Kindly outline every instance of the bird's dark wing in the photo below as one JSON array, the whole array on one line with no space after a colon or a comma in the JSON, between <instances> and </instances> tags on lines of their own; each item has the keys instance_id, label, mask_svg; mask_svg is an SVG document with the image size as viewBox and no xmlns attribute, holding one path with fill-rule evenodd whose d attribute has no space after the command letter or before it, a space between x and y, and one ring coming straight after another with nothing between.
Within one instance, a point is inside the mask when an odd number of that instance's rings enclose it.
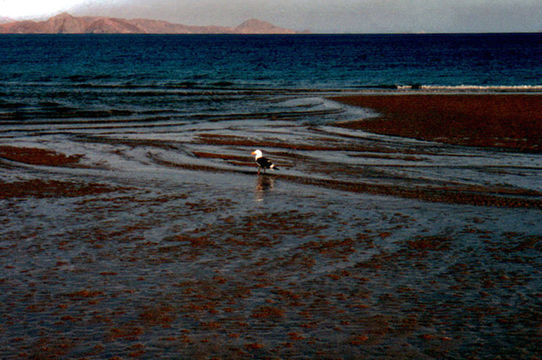
<instances>
[{"instance_id":1,"label":"bird's dark wing","mask_svg":"<svg viewBox=\"0 0 542 360\"><path fill-rule=\"evenodd\" d=\"M270 167L273 163L268 159L264 157L262 157L256 160L259 165L264 168L270 168Z\"/></svg>"}]
</instances>

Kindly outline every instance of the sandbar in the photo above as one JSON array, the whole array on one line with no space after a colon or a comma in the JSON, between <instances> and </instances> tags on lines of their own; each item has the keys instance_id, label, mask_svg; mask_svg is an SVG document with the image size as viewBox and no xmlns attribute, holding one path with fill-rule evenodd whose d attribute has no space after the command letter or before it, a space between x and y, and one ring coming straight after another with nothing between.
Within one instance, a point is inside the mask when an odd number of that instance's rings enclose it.
<instances>
[{"instance_id":1,"label":"sandbar","mask_svg":"<svg viewBox=\"0 0 542 360\"><path fill-rule=\"evenodd\" d=\"M363 130L374 133L433 141L457 145L500 148L521 152L538 153L542 152L542 96L535 94L402 94L398 95L362 95L333 97L332 100L351 105L371 109L379 114L375 117L340 123L339 126Z\"/></svg>"}]
</instances>

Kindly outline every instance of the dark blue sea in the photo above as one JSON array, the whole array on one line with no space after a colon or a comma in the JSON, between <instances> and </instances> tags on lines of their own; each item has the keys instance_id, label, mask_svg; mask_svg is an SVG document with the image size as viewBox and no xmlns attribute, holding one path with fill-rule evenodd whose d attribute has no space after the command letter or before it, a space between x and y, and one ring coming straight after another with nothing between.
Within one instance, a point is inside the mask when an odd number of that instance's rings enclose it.
<instances>
[{"instance_id":1,"label":"dark blue sea","mask_svg":"<svg viewBox=\"0 0 542 360\"><path fill-rule=\"evenodd\" d=\"M143 35L4 35L0 37L1 84L54 84L98 86L140 86L174 88L210 88L251 89L255 88L322 89L390 88L413 85L420 86L542 86L542 34L480 34L452 35L437 34L433 35L310 35L288 36L182 35L171 36Z\"/></svg>"},{"instance_id":2,"label":"dark blue sea","mask_svg":"<svg viewBox=\"0 0 542 360\"><path fill-rule=\"evenodd\" d=\"M503 91L542 92L542 34L488 34L438 35L315 35L281 36L191 35L0 35L0 120L75 119L106 120L121 117L125 119L157 114L184 119L207 115L254 112L290 111L288 104L285 109L271 108L254 95L274 96L354 90L381 91L409 90L422 91Z\"/></svg>"},{"instance_id":3,"label":"dark blue sea","mask_svg":"<svg viewBox=\"0 0 542 360\"><path fill-rule=\"evenodd\" d=\"M518 152L500 148L480 148L378 134L337 126L340 122L379 116L372 109L351 107L332 100L334 95L523 93L538 99L542 90L542 34L462 34L454 35L299 35L291 36L179 35L0 35L0 359L101 359L124 358L159 359L303 359L314 358L337 359L541 359L540 332L542 281L542 228L540 222L542 195L542 156L539 151ZM280 169L259 175L252 152L259 147ZM524 142L528 139L494 138L493 143ZM468 144L470 133L460 134Z\"/></svg>"}]
</instances>

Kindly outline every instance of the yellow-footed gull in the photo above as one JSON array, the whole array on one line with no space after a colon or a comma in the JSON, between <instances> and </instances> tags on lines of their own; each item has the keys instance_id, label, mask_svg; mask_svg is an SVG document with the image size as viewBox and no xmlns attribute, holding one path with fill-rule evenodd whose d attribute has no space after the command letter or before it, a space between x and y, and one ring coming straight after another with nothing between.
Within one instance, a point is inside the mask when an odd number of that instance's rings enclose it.
<instances>
[{"instance_id":1,"label":"yellow-footed gull","mask_svg":"<svg viewBox=\"0 0 542 360\"><path fill-rule=\"evenodd\" d=\"M258 174L260 174L260 170L263 169L265 175L265 170L268 169L274 170L278 170L278 166L277 168L270 160L263 156L262 151L258 149L257 149L250 154L255 155L255 160L259 167L258 170Z\"/></svg>"}]
</instances>

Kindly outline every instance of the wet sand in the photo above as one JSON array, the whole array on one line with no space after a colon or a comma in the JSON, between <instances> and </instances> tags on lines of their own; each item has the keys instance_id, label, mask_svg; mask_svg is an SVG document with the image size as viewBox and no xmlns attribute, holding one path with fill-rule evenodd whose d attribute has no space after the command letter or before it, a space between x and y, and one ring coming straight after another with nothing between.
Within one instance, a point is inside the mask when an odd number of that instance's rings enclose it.
<instances>
[{"instance_id":1,"label":"wet sand","mask_svg":"<svg viewBox=\"0 0 542 360\"><path fill-rule=\"evenodd\" d=\"M331 99L348 104L372 109L380 115L374 118L344 123L340 126L356 129L362 129L369 132L427 140L459 145L493 147L525 152L542 152L542 95L505 95L501 94L479 95L417 95L391 95L335 97Z\"/></svg>"},{"instance_id":2,"label":"wet sand","mask_svg":"<svg viewBox=\"0 0 542 360\"><path fill-rule=\"evenodd\" d=\"M58 166L67 165L76 165L82 156L83 155L75 155L69 156L50 150L45 149L21 147L7 146L0 146L0 157L9 160L34 165Z\"/></svg>"},{"instance_id":3,"label":"wet sand","mask_svg":"<svg viewBox=\"0 0 542 360\"><path fill-rule=\"evenodd\" d=\"M530 181L540 173L539 155L487 151L372 137L333 126L300 126L292 123L283 134L272 120L268 129L232 134L228 122L211 129L195 129L188 138L182 131L169 138L129 138L113 135L79 136L69 146L55 137L6 141L0 148L0 267L0 358L142 359L175 358L402 359L527 359L540 357L542 231L539 224L542 195L538 186ZM250 151L260 146L283 170L258 177ZM533 139L521 151L536 151Z\"/></svg>"}]
</instances>

